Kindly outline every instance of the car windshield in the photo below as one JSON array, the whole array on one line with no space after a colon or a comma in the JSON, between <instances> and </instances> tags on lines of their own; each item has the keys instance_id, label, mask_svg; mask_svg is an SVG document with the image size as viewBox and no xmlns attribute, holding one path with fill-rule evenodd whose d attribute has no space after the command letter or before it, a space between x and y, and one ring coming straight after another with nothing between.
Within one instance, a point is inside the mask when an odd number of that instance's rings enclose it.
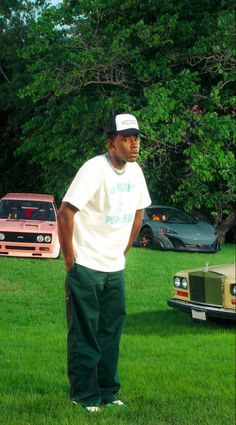
<instances>
[{"instance_id":1,"label":"car windshield","mask_svg":"<svg viewBox=\"0 0 236 425\"><path fill-rule=\"evenodd\" d=\"M186 213L174 208L160 207L153 207L155 208L150 208L146 209L146 212L148 216L152 221L156 221L169 223L186 224L196 224L197 220L191 216L187 214Z\"/></svg>"},{"instance_id":2,"label":"car windshield","mask_svg":"<svg viewBox=\"0 0 236 425\"><path fill-rule=\"evenodd\" d=\"M30 220L51 221L56 221L55 212L53 205L49 202L24 200L2 200L0 203L0 218L4 219L15 220Z\"/></svg>"}]
</instances>

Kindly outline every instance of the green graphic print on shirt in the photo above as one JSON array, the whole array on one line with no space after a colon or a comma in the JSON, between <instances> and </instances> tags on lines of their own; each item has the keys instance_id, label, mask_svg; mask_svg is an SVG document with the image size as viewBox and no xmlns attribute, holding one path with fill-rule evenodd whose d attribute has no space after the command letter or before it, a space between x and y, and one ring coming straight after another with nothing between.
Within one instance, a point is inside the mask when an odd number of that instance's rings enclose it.
<instances>
[{"instance_id":1,"label":"green graphic print on shirt","mask_svg":"<svg viewBox=\"0 0 236 425\"><path fill-rule=\"evenodd\" d=\"M119 215L106 215L105 219L105 223L110 224L126 224L132 222L134 218L134 214L122 214L123 208L125 204L126 207L129 200L127 196L127 195L135 189L135 184L133 184L129 182L124 182L122 183L117 183L116 185L112 185L109 191L111 196L112 195L117 196L119 197L118 208L117 208L120 213ZM126 196L122 196L123 193Z\"/></svg>"}]
</instances>

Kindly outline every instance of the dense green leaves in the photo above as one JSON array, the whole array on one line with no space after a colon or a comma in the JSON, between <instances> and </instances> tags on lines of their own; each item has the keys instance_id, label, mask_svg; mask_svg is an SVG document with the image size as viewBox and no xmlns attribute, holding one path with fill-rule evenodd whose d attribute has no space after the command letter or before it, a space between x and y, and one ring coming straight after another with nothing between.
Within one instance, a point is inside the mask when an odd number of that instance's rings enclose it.
<instances>
[{"instance_id":1,"label":"dense green leaves","mask_svg":"<svg viewBox=\"0 0 236 425\"><path fill-rule=\"evenodd\" d=\"M104 151L104 129L112 111L133 111L139 119L143 135L140 162L144 170L153 199L159 202L176 203L188 211L201 212L215 219L219 226L235 209L235 143L233 135L233 120L235 112L235 100L233 93L235 59L234 52L234 11L232 2L201 0L194 3L189 0L151 0L144 2L137 0L112 0L80 1L66 0L58 7L43 6L37 13L33 2L21 3L25 6L24 15L18 3L5 0L6 6L2 13L8 20L0 37L0 44L9 36L11 53L7 56L3 70L7 76L10 68L15 80L0 106L7 111L7 120L11 116L10 105L13 105L13 116L19 111L18 133L14 135L15 143L14 148L17 164L27 159L26 175L30 176L33 169L37 169L37 176L31 182L34 189L54 193L59 202L68 184L80 165L88 158ZM4 123L3 151L7 154L7 125ZM20 177L19 182L27 191L29 178ZM1 87L5 90L9 83L2 77ZM6 181L1 190L8 190ZM12 14L12 3L16 9Z\"/></svg>"}]
</instances>

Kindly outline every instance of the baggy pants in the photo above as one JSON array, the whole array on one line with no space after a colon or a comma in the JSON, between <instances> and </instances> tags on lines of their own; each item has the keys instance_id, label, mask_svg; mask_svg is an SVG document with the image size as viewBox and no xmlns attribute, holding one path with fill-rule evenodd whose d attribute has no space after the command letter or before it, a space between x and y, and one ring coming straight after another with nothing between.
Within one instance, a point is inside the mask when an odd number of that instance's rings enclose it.
<instances>
[{"instance_id":1,"label":"baggy pants","mask_svg":"<svg viewBox=\"0 0 236 425\"><path fill-rule=\"evenodd\" d=\"M117 369L120 339L125 319L125 302L124 271L112 272L102 272L86 268L75 263L66 278L66 308L68 328L67 346L68 374L70 385L70 397L85 406L112 402L120 387Z\"/></svg>"}]
</instances>

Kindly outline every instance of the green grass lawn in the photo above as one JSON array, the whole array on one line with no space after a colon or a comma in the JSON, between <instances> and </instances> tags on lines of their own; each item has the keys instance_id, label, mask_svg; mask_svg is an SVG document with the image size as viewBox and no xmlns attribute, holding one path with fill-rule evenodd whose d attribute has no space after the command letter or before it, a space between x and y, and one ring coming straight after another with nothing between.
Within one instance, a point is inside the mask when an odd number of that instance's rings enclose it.
<instances>
[{"instance_id":1,"label":"green grass lawn","mask_svg":"<svg viewBox=\"0 0 236 425\"><path fill-rule=\"evenodd\" d=\"M122 386L120 397L129 404L129 409L105 409L99 414L92 416L85 413L82 409L71 406L68 397L68 385L66 367L66 327L64 303L64 271L63 260L45 260L0 257L0 425L83 425L87 424L116 425L126 424L141 425L231 425L235 424L235 329L232 324L213 321L205 322L194 322L188 314L169 308L166 301L172 294L172 277L175 272L182 269L203 266L207 261L210 265L235 262L233 245L225 245L219 253L209 254L165 252L132 248L127 257L126 277L127 299L127 320L122 339L120 355L120 371Z\"/></svg>"}]
</instances>

